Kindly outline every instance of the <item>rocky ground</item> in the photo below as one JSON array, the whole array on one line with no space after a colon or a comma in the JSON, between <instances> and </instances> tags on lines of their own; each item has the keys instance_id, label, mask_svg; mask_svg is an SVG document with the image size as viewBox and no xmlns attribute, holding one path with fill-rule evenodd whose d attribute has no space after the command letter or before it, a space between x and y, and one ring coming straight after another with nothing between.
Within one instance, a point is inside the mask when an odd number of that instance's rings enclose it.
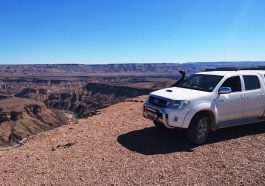
<instances>
[{"instance_id":1,"label":"rocky ground","mask_svg":"<svg viewBox=\"0 0 265 186\"><path fill-rule=\"evenodd\" d=\"M100 111L100 113L89 118L80 120L79 124L67 125L30 137L26 144L17 148L7 151L0 151L0 185L31 185L35 184L56 185L138 185L151 185L155 184L168 185L261 185L265 185L265 125L262 123L220 130L211 134L207 143L203 146L195 147L188 143L184 131L180 131L154 128L151 121L142 118L142 102L143 96L132 101L122 102Z\"/></svg>"}]
</instances>

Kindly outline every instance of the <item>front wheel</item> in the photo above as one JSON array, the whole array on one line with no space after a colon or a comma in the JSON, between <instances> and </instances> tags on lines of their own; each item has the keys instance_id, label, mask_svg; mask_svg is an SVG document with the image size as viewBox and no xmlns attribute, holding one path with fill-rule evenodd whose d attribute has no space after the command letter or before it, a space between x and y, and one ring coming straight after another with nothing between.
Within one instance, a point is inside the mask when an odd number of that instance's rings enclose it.
<instances>
[{"instance_id":1,"label":"front wheel","mask_svg":"<svg viewBox=\"0 0 265 186\"><path fill-rule=\"evenodd\" d=\"M192 120L188 129L187 135L188 133L188 139L193 143L199 145L203 144L206 140L208 136L209 130L210 120L208 116L200 114L197 114Z\"/></svg>"}]
</instances>

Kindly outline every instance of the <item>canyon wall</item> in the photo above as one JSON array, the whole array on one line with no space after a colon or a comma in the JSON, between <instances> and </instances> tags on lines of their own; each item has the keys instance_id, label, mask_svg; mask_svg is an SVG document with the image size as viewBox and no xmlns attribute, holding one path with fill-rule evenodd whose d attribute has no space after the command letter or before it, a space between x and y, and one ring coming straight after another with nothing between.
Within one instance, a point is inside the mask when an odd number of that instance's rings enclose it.
<instances>
[{"instance_id":1,"label":"canyon wall","mask_svg":"<svg viewBox=\"0 0 265 186\"><path fill-rule=\"evenodd\" d=\"M0 100L0 146L10 145L15 142L17 143L18 141L31 135L36 134L43 131L49 130L62 125L67 124L71 122L77 122L73 115L64 112L52 110L46 107L44 103L35 100L24 98L9 98L7 99ZM8 141L11 135L11 141Z\"/></svg>"}]
</instances>

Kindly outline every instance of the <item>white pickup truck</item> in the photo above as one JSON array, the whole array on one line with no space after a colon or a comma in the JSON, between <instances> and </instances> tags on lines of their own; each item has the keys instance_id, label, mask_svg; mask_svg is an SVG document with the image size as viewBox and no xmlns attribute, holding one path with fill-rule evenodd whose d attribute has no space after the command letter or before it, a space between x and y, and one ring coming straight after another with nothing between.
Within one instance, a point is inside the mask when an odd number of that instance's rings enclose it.
<instances>
[{"instance_id":1,"label":"white pickup truck","mask_svg":"<svg viewBox=\"0 0 265 186\"><path fill-rule=\"evenodd\" d=\"M204 143L206 141L209 131L221 128L258 122L265 120L265 71L257 70L237 70L233 71L213 71L196 73L178 83L173 87L163 89L151 92L148 98L144 103L143 113L144 117L151 119L156 126L164 125L168 128L183 128L187 130L188 139L192 142L199 145Z\"/></svg>"}]
</instances>

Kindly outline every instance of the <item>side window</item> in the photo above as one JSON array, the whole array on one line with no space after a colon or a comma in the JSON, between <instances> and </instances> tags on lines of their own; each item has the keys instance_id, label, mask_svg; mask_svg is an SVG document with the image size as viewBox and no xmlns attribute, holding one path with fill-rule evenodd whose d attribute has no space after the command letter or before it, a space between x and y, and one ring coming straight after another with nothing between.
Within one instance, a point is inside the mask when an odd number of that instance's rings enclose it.
<instances>
[{"instance_id":1,"label":"side window","mask_svg":"<svg viewBox=\"0 0 265 186\"><path fill-rule=\"evenodd\" d=\"M253 75L247 75L243 76L245 86L245 90L252 90L259 89L260 87L260 83L258 77Z\"/></svg>"},{"instance_id":2,"label":"side window","mask_svg":"<svg viewBox=\"0 0 265 186\"><path fill-rule=\"evenodd\" d=\"M231 77L226 80L225 81L222 85L221 87L230 87L233 93L234 92L240 92L241 90L241 84L240 77L238 76L233 76L235 77Z\"/></svg>"}]
</instances>

